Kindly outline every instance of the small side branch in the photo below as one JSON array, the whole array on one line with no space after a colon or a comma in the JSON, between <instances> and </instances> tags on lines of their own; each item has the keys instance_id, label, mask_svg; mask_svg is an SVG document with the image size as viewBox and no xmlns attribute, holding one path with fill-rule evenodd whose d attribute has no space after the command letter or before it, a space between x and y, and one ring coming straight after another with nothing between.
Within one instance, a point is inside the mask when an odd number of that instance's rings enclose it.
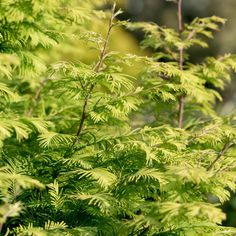
<instances>
[{"instance_id":1,"label":"small side branch","mask_svg":"<svg viewBox=\"0 0 236 236\"><path fill-rule=\"evenodd\" d=\"M179 102L178 117L178 128L182 128L183 124L183 116L184 110L185 98L186 97L182 96L179 98Z\"/></svg>"},{"instance_id":2,"label":"small side branch","mask_svg":"<svg viewBox=\"0 0 236 236\"><path fill-rule=\"evenodd\" d=\"M42 91L45 86L46 82L51 78L47 77L49 78L45 78L40 84L40 85L36 91L33 98L32 99L32 105L29 110L25 112L25 115L30 116L31 116L34 110L37 105Z\"/></svg>"},{"instance_id":3,"label":"small side branch","mask_svg":"<svg viewBox=\"0 0 236 236\"><path fill-rule=\"evenodd\" d=\"M109 21L108 31L105 40L104 45L101 51L98 62L96 64L93 69L96 73L100 72L104 60L106 56L106 53L108 46L111 33L111 31L113 27L114 26L113 21L115 17L115 11L116 5L114 2L112 9L112 13L111 17ZM91 95L96 83L93 83L90 87L85 97L84 103L83 105L81 117L78 129L76 135L76 137L71 147L71 149L77 144L80 138L82 130L83 130L84 123L86 119L87 115L86 116L88 103L89 102Z\"/></svg>"},{"instance_id":4,"label":"small side branch","mask_svg":"<svg viewBox=\"0 0 236 236\"><path fill-rule=\"evenodd\" d=\"M92 84L85 98L83 106L82 113L79 126L76 134L76 137L72 145L72 147L79 141L80 135L82 131L84 122L86 118L87 107L92 91L95 85L96 84Z\"/></svg>"},{"instance_id":5,"label":"small side branch","mask_svg":"<svg viewBox=\"0 0 236 236\"><path fill-rule=\"evenodd\" d=\"M235 144L231 142L229 142L225 144L217 156L212 163L208 166L207 171L210 171L212 169L216 162L220 161L219 160L229 149L230 148Z\"/></svg>"},{"instance_id":6,"label":"small side branch","mask_svg":"<svg viewBox=\"0 0 236 236\"><path fill-rule=\"evenodd\" d=\"M194 36L196 32L195 30L192 30L189 34L187 38L187 40L191 40Z\"/></svg>"},{"instance_id":7,"label":"small side branch","mask_svg":"<svg viewBox=\"0 0 236 236\"><path fill-rule=\"evenodd\" d=\"M108 30L104 45L101 51L101 53L98 61L94 68L95 73L96 72L99 72L102 65L105 57L106 55L106 51L108 47L110 37L111 33L111 31L113 27L114 26L113 21L115 17L115 11L116 5L114 2L112 9L112 14L110 19L109 22Z\"/></svg>"}]
</instances>

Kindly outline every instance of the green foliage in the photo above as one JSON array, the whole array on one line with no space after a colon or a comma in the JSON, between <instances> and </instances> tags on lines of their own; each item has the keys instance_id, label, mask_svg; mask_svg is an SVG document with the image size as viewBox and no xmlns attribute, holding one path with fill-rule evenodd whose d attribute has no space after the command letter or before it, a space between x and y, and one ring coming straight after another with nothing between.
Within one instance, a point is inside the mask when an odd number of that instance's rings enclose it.
<instances>
[{"instance_id":1,"label":"green foliage","mask_svg":"<svg viewBox=\"0 0 236 236\"><path fill-rule=\"evenodd\" d=\"M216 99L221 100L219 89L223 89L226 83L230 81L231 72L236 70L235 56L229 54L216 58L206 58L202 63L194 64L189 62L188 49L194 45L207 46L204 38L213 38L213 32L226 21L220 17L197 18L180 32L150 23L128 23L115 20L122 11L116 11L114 4L111 13L95 10L99 1L85 1L21 0L17 1L3 0L0 4L0 90L1 101L0 138L1 143L0 174L0 230L3 235L33 235L37 236L64 235L187 235L234 235L236 230L220 226L225 217L218 205L230 199L230 191L235 191L235 176L234 146L236 137L236 118L234 114L223 117L218 116L214 110ZM152 56L145 57L109 51L109 44L113 27L125 27L133 30L140 29L144 31L145 37L141 45L145 48L151 48L153 52ZM47 63L47 53L55 54L55 45L67 44L72 37L89 43L88 50L92 48L98 55L97 60L85 65L79 55L76 62L64 61ZM89 30L89 25L94 21L105 20L108 30L105 38ZM132 67L136 62L143 63L142 72L136 78L126 73L125 67ZM183 125L178 124L178 106L184 97ZM218 204L209 203L210 196L218 197Z\"/></svg>"}]
</instances>

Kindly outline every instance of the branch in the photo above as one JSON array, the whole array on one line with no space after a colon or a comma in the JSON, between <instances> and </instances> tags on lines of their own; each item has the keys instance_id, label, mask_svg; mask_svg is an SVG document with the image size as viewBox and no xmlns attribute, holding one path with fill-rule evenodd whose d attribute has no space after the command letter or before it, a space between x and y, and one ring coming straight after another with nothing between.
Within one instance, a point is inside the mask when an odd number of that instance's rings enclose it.
<instances>
[{"instance_id":1,"label":"branch","mask_svg":"<svg viewBox=\"0 0 236 236\"><path fill-rule=\"evenodd\" d=\"M114 2L112 9L112 14L110 19L109 22L108 30L104 45L101 51L101 53L99 59L97 63L94 67L93 69L96 73L100 72L101 68L103 64L104 58L105 60L106 53L108 46L112 28L114 27L113 21L115 17L115 11L116 5ZM81 133L83 129L85 118L86 120L87 114L86 116L88 103L89 102L91 95L92 92L96 84L97 83L93 83L90 87L86 95L83 106L82 113L78 129L76 135L76 137L71 147L72 148L77 144L80 138Z\"/></svg>"},{"instance_id":2,"label":"branch","mask_svg":"<svg viewBox=\"0 0 236 236\"><path fill-rule=\"evenodd\" d=\"M31 116L34 110L38 103L39 99L39 98L44 87L46 83L50 78L51 77L49 77L45 78L41 83L40 81L40 85L36 91L33 98L32 99L32 105L29 110L24 113L28 116Z\"/></svg>"},{"instance_id":3,"label":"branch","mask_svg":"<svg viewBox=\"0 0 236 236\"><path fill-rule=\"evenodd\" d=\"M210 171L218 160L226 153L229 149L230 148L235 144L231 142L229 142L225 144L217 156L212 163L208 166L207 171Z\"/></svg>"},{"instance_id":4,"label":"branch","mask_svg":"<svg viewBox=\"0 0 236 236\"><path fill-rule=\"evenodd\" d=\"M111 31L113 27L114 26L113 21L115 17L115 11L116 5L114 2L112 9L112 13L111 17L109 21L109 25L107 34L103 48L101 51L100 57L97 63L94 68L94 71L98 73L99 72L104 60L105 56L106 56L106 52L108 45L110 37Z\"/></svg>"},{"instance_id":5,"label":"branch","mask_svg":"<svg viewBox=\"0 0 236 236\"><path fill-rule=\"evenodd\" d=\"M191 40L196 32L196 30L192 30L189 34L186 40Z\"/></svg>"},{"instance_id":6,"label":"branch","mask_svg":"<svg viewBox=\"0 0 236 236\"><path fill-rule=\"evenodd\" d=\"M178 27L180 34L183 30L183 26L182 17L182 0L178 0Z\"/></svg>"},{"instance_id":7,"label":"branch","mask_svg":"<svg viewBox=\"0 0 236 236\"><path fill-rule=\"evenodd\" d=\"M183 118L184 108L185 102L185 98L182 94L180 98L179 99L178 117L178 128L182 128L183 124Z\"/></svg>"},{"instance_id":8,"label":"branch","mask_svg":"<svg viewBox=\"0 0 236 236\"><path fill-rule=\"evenodd\" d=\"M179 100L178 118L178 127L181 128L182 128L183 120L184 106L185 100L184 96L181 95L180 99ZM183 30L182 13L182 0L179 0L178 3L178 26L179 34L181 37L181 34ZM183 50L181 47L179 50L179 69L182 70L183 70Z\"/></svg>"}]
</instances>

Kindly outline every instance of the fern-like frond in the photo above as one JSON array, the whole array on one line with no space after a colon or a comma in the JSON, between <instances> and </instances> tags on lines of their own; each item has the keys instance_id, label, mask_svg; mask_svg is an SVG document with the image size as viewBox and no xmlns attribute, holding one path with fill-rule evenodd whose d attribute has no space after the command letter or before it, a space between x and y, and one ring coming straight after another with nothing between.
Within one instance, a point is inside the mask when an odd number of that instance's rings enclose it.
<instances>
[{"instance_id":1,"label":"fern-like frond","mask_svg":"<svg viewBox=\"0 0 236 236\"><path fill-rule=\"evenodd\" d=\"M38 139L40 143L41 146L45 148L45 147L56 146L64 145L68 145L72 143L74 139L74 136L66 134L62 134L54 132L48 132L40 135Z\"/></svg>"},{"instance_id":2,"label":"fern-like frond","mask_svg":"<svg viewBox=\"0 0 236 236\"><path fill-rule=\"evenodd\" d=\"M57 210L62 208L65 202L65 198L61 195L63 195L62 188L60 191L59 189L59 185L57 181L53 181L55 182L47 185L49 189L49 193L51 201L51 205L57 209Z\"/></svg>"},{"instance_id":3,"label":"fern-like frond","mask_svg":"<svg viewBox=\"0 0 236 236\"><path fill-rule=\"evenodd\" d=\"M110 172L104 168L93 168L95 169L86 170L82 170L82 169L77 172L81 175L80 178L89 178L89 179L97 181L97 182L102 188L106 189L115 184L117 180L117 176L114 174Z\"/></svg>"}]
</instances>

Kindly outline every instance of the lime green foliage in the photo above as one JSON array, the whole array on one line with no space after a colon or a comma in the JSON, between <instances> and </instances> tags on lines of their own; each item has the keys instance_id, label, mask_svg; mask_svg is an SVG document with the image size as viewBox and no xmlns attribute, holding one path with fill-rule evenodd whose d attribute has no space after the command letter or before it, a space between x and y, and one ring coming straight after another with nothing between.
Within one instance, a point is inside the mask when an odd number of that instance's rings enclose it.
<instances>
[{"instance_id":1,"label":"lime green foliage","mask_svg":"<svg viewBox=\"0 0 236 236\"><path fill-rule=\"evenodd\" d=\"M212 38L212 34L225 20L215 16L202 19L196 19L180 33L172 29L158 26L152 23L130 23L117 21L116 17L122 12L116 10L114 5L111 12L94 11L97 1L71 1L23 0L17 1L3 0L0 4L0 58L0 82L1 110L0 117L1 162L0 175L1 196L0 215L0 230L3 235L33 235L37 236L88 235L235 235L235 229L219 226L226 217L218 206L209 202L210 196L216 196L221 204L229 199L229 190L235 190L235 165L233 149L236 133L236 119L234 115L219 117L214 111L215 99L221 99L218 89L223 89L226 82L230 82L230 73L236 69L236 61L234 56L226 55L216 58L207 58L200 64L192 64L188 62L187 49L194 45L207 46L204 37ZM109 42L113 28L123 26L133 29L142 29L145 33L145 38L142 43L143 48L153 48L153 56L145 57L109 51ZM74 37L88 43L88 50L92 48L98 56L97 60L88 64L83 64L79 54L76 62L62 61L49 64L44 59L47 52L53 53L55 44L66 43ZM95 20L99 21L101 17L107 17L107 34L105 38L88 30L87 25ZM138 62L143 64L141 76L135 78L124 72L124 68ZM178 103L179 97L185 97L183 127L177 129ZM184 62L182 69L178 66L179 53L182 49ZM134 120L143 116L143 120L134 125Z\"/></svg>"}]
</instances>

